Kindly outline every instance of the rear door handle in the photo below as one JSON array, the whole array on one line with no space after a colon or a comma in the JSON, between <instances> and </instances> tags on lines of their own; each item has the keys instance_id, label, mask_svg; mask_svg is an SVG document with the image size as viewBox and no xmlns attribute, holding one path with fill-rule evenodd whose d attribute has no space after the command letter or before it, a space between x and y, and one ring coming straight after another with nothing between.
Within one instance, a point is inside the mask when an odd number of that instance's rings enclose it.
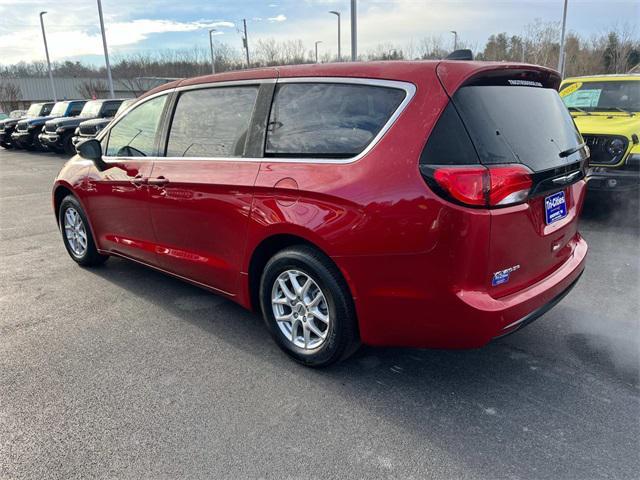
<instances>
[{"instance_id":1,"label":"rear door handle","mask_svg":"<svg viewBox=\"0 0 640 480\"><path fill-rule=\"evenodd\" d=\"M158 176L160 177L152 178L148 179L147 183L153 186L162 187L169 183L169 180L163 176Z\"/></svg>"}]
</instances>

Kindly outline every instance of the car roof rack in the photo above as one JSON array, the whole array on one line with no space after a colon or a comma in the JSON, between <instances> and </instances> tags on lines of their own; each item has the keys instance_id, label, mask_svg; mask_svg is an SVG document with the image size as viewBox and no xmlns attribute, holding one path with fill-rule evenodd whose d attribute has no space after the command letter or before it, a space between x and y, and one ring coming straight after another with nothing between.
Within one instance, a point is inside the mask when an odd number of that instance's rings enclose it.
<instances>
[{"instance_id":1,"label":"car roof rack","mask_svg":"<svg viewBox=\"0 0 640 480\"><path fill-rule=\"evenodd\" d=\"M446 60L453 60L468 61L473 60L473 52L469 49L459 49L454 51L445 57Z\"/></svg>"}]
</instances>

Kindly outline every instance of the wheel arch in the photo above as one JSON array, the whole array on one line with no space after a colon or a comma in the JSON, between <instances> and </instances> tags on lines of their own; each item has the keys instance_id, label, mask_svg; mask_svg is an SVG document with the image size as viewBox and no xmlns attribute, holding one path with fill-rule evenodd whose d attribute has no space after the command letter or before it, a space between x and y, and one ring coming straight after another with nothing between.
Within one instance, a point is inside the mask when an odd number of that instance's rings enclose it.
<instances>
[{"instance_id":1,"label":"wheel arch","mask_svg":"<svg viewBox=\"0 0 640 480\"><path fill-rule=\"evenodd\" d=\"M97 237L94 230L90 216L85 204L80 196L76 193L71 185L65 182L60 181L55 184L52 195L55 218L58 229L60 225L59 210L62 202L65 197L71 195L79 202L87 219L88 225L97 248L100 250Z\"/></svg>"},{"instance_id":2,"label":"wheel arch","mask_svg":"<svg viewBox=\"0 0 640 480\"><path fill-rule=\"evenodd\" d=\"M350 296L355 305L356 293L348 274L335 259L331 257L327 251L319 245L319 243L304 236L294 233L274 233L264 238L252 249L247 269L248 294L249 308L253 311L260 311L259 292L260 281L264 268L269 260L278 252L286 248L296 245L303 245L311 247L323 254L330 261L334 264L340 273Z\"/></svg>"}]
</instances>

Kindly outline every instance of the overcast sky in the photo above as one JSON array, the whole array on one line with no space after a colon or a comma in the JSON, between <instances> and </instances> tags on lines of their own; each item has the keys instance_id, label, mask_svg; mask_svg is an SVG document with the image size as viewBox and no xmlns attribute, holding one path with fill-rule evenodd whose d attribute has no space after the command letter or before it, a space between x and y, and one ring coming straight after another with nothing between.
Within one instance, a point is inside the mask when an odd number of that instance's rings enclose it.
<instances>
[{"instance_id":1,"label":"overcast sky","mask_svg":"<svg viewBox=\"0 0 640 480\"><path fill-rule=\"evenodd\" d=\"M337 49L336 19L328 10L339 10L342 14L342 41L343 55L349 55L349 0L102 0L110 52L114 56L173 48L208 47L208 27L219 29L218 39L240 49L242 40L238 30L243 17L247 19L250 45L260 38L301 39L309 50L317 39L323 41L319 51L335 53ZM563 0L447 0L359 0L359 53L365 53L383 42L403 46L411 42L418 43L424 36L439 35L450 48L454 40L449 30L458 30L461 40L480 49L490 34L504 31L515 34L522 33L525 25L537 18L547 21L560 21ZM38 17L39 11L46 10L45 22L52 61L72 59L100 62L102 49L95 0L0 0L0 64L45 59ZM640 24L640 0L569 0L568 29L588 37L617 26Z\"/></svg>"}]
</instances>

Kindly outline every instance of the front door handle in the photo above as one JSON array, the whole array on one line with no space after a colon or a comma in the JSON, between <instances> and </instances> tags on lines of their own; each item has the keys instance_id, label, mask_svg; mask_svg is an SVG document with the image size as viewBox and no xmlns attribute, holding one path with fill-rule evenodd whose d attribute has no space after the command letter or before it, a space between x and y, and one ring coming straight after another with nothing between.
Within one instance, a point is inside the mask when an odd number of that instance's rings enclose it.
<instances>
[{"instance_id":1,"label":"front door handle","mask_svg":"<svg viewBox=\"0 0 640 480\"><path fill-rule=\"evenodd\" d=\"M131 179L131 183L137 187L141 187L146 184L147 184L148 180L148 178L144 177L145 176L139 174L137 175Z\"/></svg>"},{"instance_id":2,"label":"front door handle","mask_svg":"<svg viewBox=\"0 0 640 480\"><path fill-rule=\"evenodd\" d=\"M169 180L163 176L158 176L160 177L152 178L148 179L147 183L153 186L162 187L169 183Z\"/></svg>"}]
</instances>

